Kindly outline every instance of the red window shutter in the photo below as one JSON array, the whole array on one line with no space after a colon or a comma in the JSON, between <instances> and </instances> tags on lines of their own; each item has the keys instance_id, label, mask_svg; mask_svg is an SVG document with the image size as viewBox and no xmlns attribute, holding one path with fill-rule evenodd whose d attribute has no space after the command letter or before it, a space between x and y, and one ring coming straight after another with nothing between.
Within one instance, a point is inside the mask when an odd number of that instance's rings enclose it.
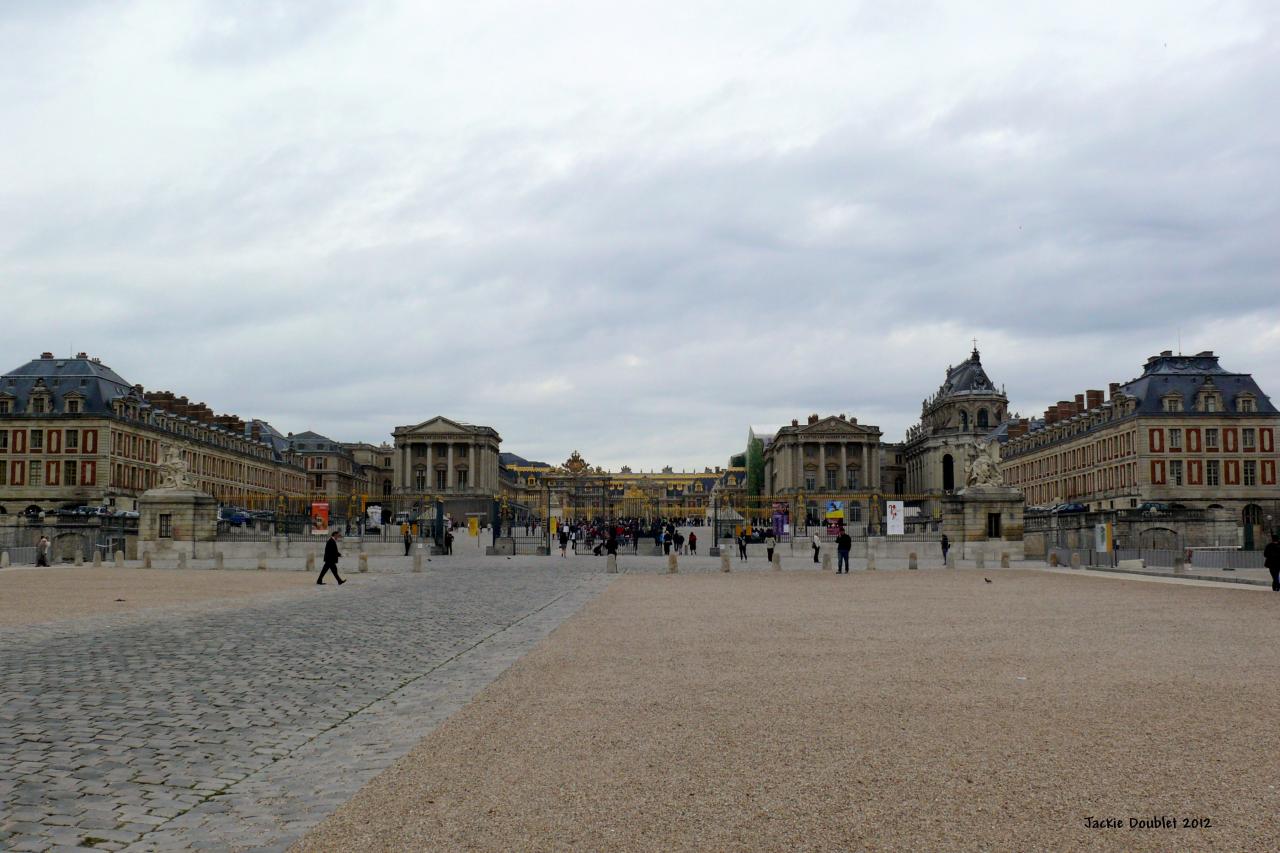
<instances>
[{"instance_id":1,"label":"red window shutter","mask_svg":"<svg viewBox=\"0 0 1280 853\"><path fill-rule=\"evenodd\" d=\"M1152 484L1157 485L1164 484L1165 480L1164 471L1164 464L1162 461L1152 460L1150 464L1151 468L1150 475Z\"/></svg>"},{"instance_id":2,"label":"red window shutter","mask_svg":"<svg viewBox=\"0 0 1280 853\"><path fill-rule=\"evenodd\" d=\"M90 461L81 462L81 479L82 485L89 486L95 485L96 475L96 462Z\"/></svg>"},{"instance_id":3,"label":"red window shutter","mask_svg":"<svg viewBox=\"0 0 1280 853\"><path fill-rule=\"evenodd\" d=\"M1240 474L1240 464L1238 460L1227 460L1224 465L1225 471L1225 481L1227 485L1235 485L1239 484Z\"/></svg>"},{"instance_id":4,"label":"red window shutter","mask_svg":"<svg viewBox=\"0 0 1280 853\"><path fill-rule=\"evenodd\" d=\"M98 430L90 430L85 432L83 443L84 452L91 454L97 453L98 449Z\"/></svg>"},{"instance_id":5,"label":"red window shutter","mask_svg":"<svg viewBox=\"0 0 1280 853\"><path fill-rule=\"evenodd\" d=\"M1273 428L1261 428L1259 431L1259 443L1260 449L1264 452L1269 452L1273 451L1274 446L1273 439Z\"/></svg>"},{"instance_id":6,"label":"red window shutter","mask_svg":"<svg viewBox=\"0 0 1280 853\"><path fill-rule=\"evenodd\" d=\"M1197 428L1189 428L1187 431L1187 452L1199 452L1201 448L1201 431Z\"/></svg>"},{"instance_id":7,"label":"red window shutter","mask_svg":"<svg viewBox=\"0 0 1280 853\"><path fill-rule=\"evenodd\" d=\"M1154 453L1163 452L1164 447L1163 436L1163 430L1154 428L1149 430L1149 450Z\"/></svg>"},{"instance_id":8,"label":"red window shutter","mask_svg":"<svg viewBox=\"0 0 1280 853\"><path fill-rule=\"evenodd\" d=\"M1223 431L1223 448L1225 452L1236 452L1238 447L1238 432L1236 428L1225 428Z\"/></svg>"},{"instance_id":9,"label":"red window shutter","mask_svg":"<svg viewBox=\"0 0 1280 853\"><path fill-rule=\"evenodd\" d=\"M27 445L27 432L24 430L15 430L12 435L13 453L25 453Z\"/></svg>"},{"instance_id":10,"label":"red window shutter","mask_svg":"<svg viewBox=\"0 0 1280 853\"><path fill-rule=\"evenodd\" d=\"M1199 460L1190 460L1188 463L1188 483L1191 485L1200 485L1202 481L1203 463Z\"/></svg>"},{"instance_id":11,"label":"red window shutter","mask_svg":"<svg viewBox=\"0 0 1280 853\"><path fill-rule=\"evenodd\" d=\"M61 442L62 432L59 430L49 430L47 437L47 449L49 453L57 453L61 452Z\"/></svg>"},{"instance_id":12,"label":"red window shutter","mask_svg":"<svg viewBox=\"0 0 1280 853\"><path fill-rule=\"evenodd\" d=\"M48 485L59 485L60 479L60 463L56 461L45 462L45 480Z\"/></svg>"},{"instance_id":13,"label":"red window shutter","mask_svg":"<svg viewBox=\"0 0 1280 853\"><path fill-rule=\"evenodd\" d=\"M25 463L20 461L12 463L11 475L10 480L11 484L17 486L21 486L25 485Z\"/></svg>"},{"instance_id":14,"label":"red window shutter","mask_svg":"<svg viewBox=\"0 0 1280 853\"><path fill-rule=\"evenodd\" d=\"M1276 482L1276 468L1274 460L1263 460L1261 466L1261 475L1262 483L1266 485L1274 485Z\"/></svg>"}]
</instances>

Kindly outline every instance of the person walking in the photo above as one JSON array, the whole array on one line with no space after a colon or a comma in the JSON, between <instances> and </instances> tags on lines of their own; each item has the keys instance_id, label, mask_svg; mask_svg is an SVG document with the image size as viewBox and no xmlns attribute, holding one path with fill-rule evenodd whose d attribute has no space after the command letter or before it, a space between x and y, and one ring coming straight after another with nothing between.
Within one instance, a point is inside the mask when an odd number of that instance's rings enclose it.
<instances>
[{"instance_id":1,"label":"person walking","mask_svg":"<svg viewBox=\"0 0 1280 853\"><path fill-rule=\"evenodd\" d=\"M744 563L747 559L747 546L745 537L742 533L738 533L736 538L740 559Z\"/></svg>"},{"instance_id":2,"label":"person walking","mask_svg":"<svg viewBox=\"0 0 1280 853\"><path fill-rule=\"evenodd\" d=\"M947 564L948 553L950 549L950 543L948 538L944 533L941 539L941 548L944 566L948 565Z\"/></svg>"},{"instance_id":3,"label":"person walking","mask_svg":"<svg viewBox=\"0 0 1280 853\"><path fill-rule=\"evenodd\" d=\"M815 531L812 536L811 542L813 551L813 561L815 564L820 562L819 557L822 545L821 537L819 532Z\"/></svg>"},{"instance_id":4,"label":"person walking","mask_svg":"<svg viewBox=\"0 0 1280 853\"><path fill-rule=\"evenodd\" d=\"M689 555L696 555L697 539L696 532L691 531L688 538Z\"/></svg>"},{"instance_id":5,"label":"person walking","mask_svg":"<svg viewBox=\"0 0 1280 853\"><path fill-rule=\"evenodd\" d=\"M412 545L412 537L407 525L406 525L403 532L404 556L409 557Z\"/></svg>"},{"instance_id":6,"label":"person walking","mask_svg":"<svg viewBox=\"0 0 1280 853\"><path fill-rule=\"evenodd\" d=\"M848 573L849 569L849 560L851 548L851 538L846 530L842 529L836 541L838 561L837 568L837 573Z\"/></svg>"},{"instance_id":7,"label":"person walking","mask_svg":"<svg viewBox=\"0 0 1280 853\"><path fill-rule=\"evenodd\" d=\"M324 578L326 573L331 572L339 585L345 583L338 573L338 562L341 556L337 543L340 533L336 529L331 534L325 546L322 569L316 583L324 586Z\"/></svg>"},{"instance_id":8,"label":"person walking","mask_svg":"<svg viewBox=\"0 0 1280 853\"><path fill-rule=\"evenodd\" d=\"M670 554L672 543L672 536L670 532L664 532L662 535L663 551L664 555Z\"/></svg>"},{"instance_id":9,"label":"person walking","mask_svg":"<svg viewBox=\"0 0 1280 853\"><path fill-rule=\"evenodd\" d=\"M562 558L566 558L567 554L569 539L569 531L563 527L559 531L558 539L559 541L559 547Z\"/></svg>"},{"instance_id":10,"label":"person walking","mask_svg":"<svg viewBox=\"0 0 1280 853\"><path fill-rule=\"evenodd\" d=\"M768 562L772 563L775 549L777 544L777 540L773 531L769 530L766 534L764 540L766 548Z\"/></svg>"},{"instance_id":11,"label":"person walking","mask_svg":"<svg viewBox=\"0 0 1280 853\"><path fill-rule=\"evenodd\" d=\"M1273 534L1270 543L1264 548L1264 564L1271 575L1273 591L1280 591L1280 534Z\"/></svg>"},{"instance_id":12,"label":"person walking","mask_svg":"<svg viewBox=\"0 0 1280 853\"><path fill-rule=\"evenodd\" d=\"M454 535L450 529L445 534L444 541L445 555L452 555L452 551L454 539Z\"/></svg>"},{"instance_id":13,"label":"person walking","mask_svg":"<svg viewBox=\"0 0 1280 853\"><path fill-rule=\"evenodd\" d=\"M50 540L46 537L42 535L37 543L36 552L36 567L49 567Z\"/></svg>"}]
</instances>

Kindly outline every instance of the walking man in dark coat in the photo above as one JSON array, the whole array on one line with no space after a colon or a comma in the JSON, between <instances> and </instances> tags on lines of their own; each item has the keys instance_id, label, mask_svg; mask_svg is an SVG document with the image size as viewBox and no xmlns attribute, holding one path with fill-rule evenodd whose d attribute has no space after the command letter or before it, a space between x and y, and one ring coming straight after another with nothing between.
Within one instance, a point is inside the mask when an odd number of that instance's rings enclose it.
<instances>
[{"instance_id":1,"label":"walking man in dark coat","mask_svg":"<svg viewBox=\"0 0 1280 853\"><path fill-rule=\"evenodd\" d=\"M1264 564L1271 575L1273 591L1280 591L1280 535L1273 534L1270 543L1264 548Z\"/></svg>"},{"instance_id":2,"label":"walking man in dark coat","mask_svg":"<svg viewBox=\"0 0 1280 853\"><path fill-rule=\"evenodd\" d=\"M403 534L404 554L406 557L410 555L413 539L408 527L406 526Z\"/></svg>"},{"instance_id":3,"label":"walking man in dark coat","mask_svg":"<svg viewBox=\"0 0 1280 853\"><path fill-rule=\"evenodd\" d=\"M948 537L944 534L941 539L941 548L944 566L947 564L947 558L950 547L950 543Z\"/></svg>"},{"instance_id":4,"label":"walking man in dark coat","mask_svg":"<svg viewBox=\"0 0 1280 853\"><path fill-rule=\"evenodd\" d=\"M846 530L842 529L836 541L838 561L837 562L837 573L848 573L849 569L849 560L851 549L851 538Z\"/></svg>"},{"instance_id":5,"label":"walking man in dark coat","mask_svg":"<svg viewBox=\"0 0 1280 853\"><path fill-rule=\"evenodd\" d=\"M337 564L341 556L337 546L337 540L340 535L338 531L334 529L326 543L322 568L316 583L323 586L325 574L330 571L340 585L346 582L339 576Z\"/></svg>"}]
</instances>

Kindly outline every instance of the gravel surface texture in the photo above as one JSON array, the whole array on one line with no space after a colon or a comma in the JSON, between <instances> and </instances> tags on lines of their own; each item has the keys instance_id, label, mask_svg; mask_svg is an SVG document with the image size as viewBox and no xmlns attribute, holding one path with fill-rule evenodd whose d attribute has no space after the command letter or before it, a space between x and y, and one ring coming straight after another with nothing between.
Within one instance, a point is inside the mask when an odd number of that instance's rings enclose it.
<instances>
[{"instance_id":1,"label":"gravel surface texture","mask_svg":"<svg viewBox=\"0 0 1280 853\"><path fill-rule=\"evenodd\" d=\"M11 569L0 572L0 627L9 627L164 606L237 599L296 590L305 591L314 585L314 578L296 573L264 572L259 573L98 568Z\"/></svg>"},{"instance_id":2,"label":"gravel surface texture","mask_svg":"<svg viewBox=\"0 0 1280 853\"><path fill-rule=\"evenodd\" d=\"M1010 570L923 573L625 576L302 840L298 850L1273 850L1280 846L1280 650L1280 594ZM1130 818L1175 820L1175 828L1130 828ZM1090 818L1118 820L1121 828L1087 828ZM1183 827L1183 820L1210 820L1209 828Z\"/></svg>"}]
</instances>

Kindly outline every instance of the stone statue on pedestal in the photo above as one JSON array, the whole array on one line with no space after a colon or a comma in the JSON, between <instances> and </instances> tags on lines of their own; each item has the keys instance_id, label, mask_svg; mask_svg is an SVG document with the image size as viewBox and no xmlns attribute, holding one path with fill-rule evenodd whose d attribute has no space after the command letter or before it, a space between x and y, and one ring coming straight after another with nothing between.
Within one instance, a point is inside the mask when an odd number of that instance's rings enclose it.
<instances>
[{"instance_id":1,"label":"stone statue on pedestal","mask_svg":"<svg viewBox=\"0 0 1280 853\"><path fill-rule=\"evenodd\" d=\"M189 469L181 450L172 445L165 445L163 451L160 467L162 478L159 488L166 489L195 489L195 483L189 473Z\"/></svg>"},{"instance_id":2,"label":"stone statue on pedestal","mask_svg":"<svg viewBox=\"0 0 1280 853\"><path fill-rule=\"evenodd\" d=\"M999 443L996 441L981 442L971 448L972 456L968 467L967 486L1004 486L1003 478L999 468Z\"/></svg>"}]
</instances>

